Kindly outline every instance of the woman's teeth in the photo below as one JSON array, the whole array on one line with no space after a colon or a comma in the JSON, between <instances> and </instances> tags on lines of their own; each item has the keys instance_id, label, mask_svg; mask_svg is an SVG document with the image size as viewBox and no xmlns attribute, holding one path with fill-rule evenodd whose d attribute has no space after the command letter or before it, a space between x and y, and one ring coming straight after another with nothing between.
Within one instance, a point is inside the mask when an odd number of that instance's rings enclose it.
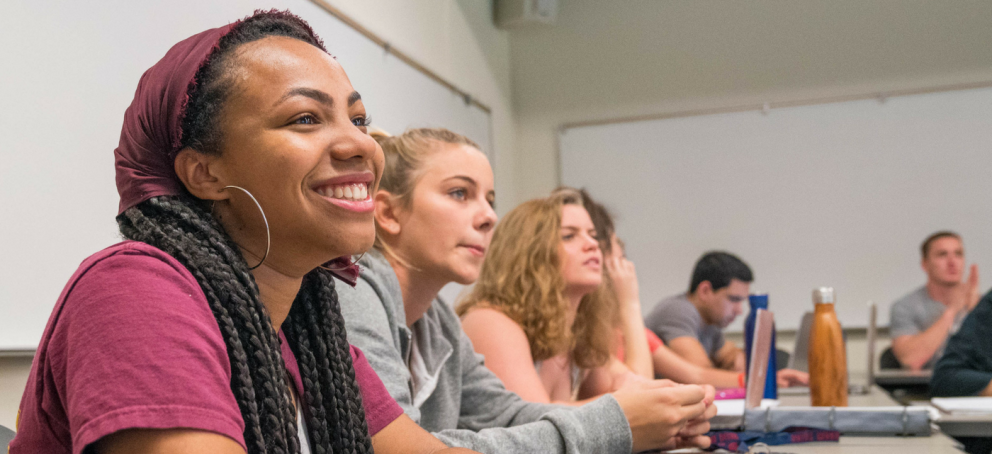
<instances>
[{"instance_id":1,"label":"woman's teeth","mask_svg":"<svg viewBox=\"0 0 992 454\"><path fill-rule=\"evenodd\" d=\"M340 199L353 200L360 201L368 198L368 189L366 184L349 184L345 185L326 186L318 189L315 191L325 197Z\"/></svg>"}]
</instances>

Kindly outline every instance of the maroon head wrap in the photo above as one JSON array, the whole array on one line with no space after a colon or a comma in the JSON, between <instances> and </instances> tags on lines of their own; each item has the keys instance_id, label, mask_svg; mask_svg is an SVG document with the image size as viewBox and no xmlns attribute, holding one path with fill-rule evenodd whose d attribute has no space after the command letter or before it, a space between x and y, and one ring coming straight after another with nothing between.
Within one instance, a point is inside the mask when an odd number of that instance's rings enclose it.
<instances>
[{"instance_id":1,"label":"maroon head wrap","mask_svg":"<svg viewBox=\"0 0 992 454\"><path fill-rule=\"evenodd\" d=\"M182 194L182 184L174 171L174 159L181 147L183 118L188 100L188 92L199 69L205 64L222 37L238 25L241 21L199 33L174 45L162 59L144 73L140 80L132 102L125 113L119 145L115 152L116 183L120 197L119 214L153 197ZM346 257L341 257L324 265L339 269L333 273L351 285L355 284L360 270ZM307 30L319 44L319 39L307 25ZM275 12L271 14L291 14Z\"/></svg>"},{"instance_id":2,"label":"maroon head wrap","mask_svg":"<svg viewBox=\"0 0 992 454\"><path fill-rule=\"evenodd\" d=\"M220 40L235 24L208 30L192 36L174 45L162 59L144 73L140 80L131 105L126 109L119 145L115 152L116 183L120 195L119 214L140 203L157 196L181 194L181 184L174 171L173 160L179 149L182 133L181 123L188 98L188 90L197 72L217 46Z\"/></svg>"}]
</instances>

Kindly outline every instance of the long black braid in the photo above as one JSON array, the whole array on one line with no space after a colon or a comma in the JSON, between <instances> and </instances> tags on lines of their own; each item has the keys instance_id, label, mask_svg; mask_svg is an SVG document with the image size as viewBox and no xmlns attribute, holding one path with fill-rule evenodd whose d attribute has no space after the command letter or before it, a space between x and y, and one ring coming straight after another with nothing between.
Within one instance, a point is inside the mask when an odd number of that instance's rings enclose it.
<instances>
[{"instance_id":1,"label":"long black braid","mask_svg":"<svg viewBox=\"0 0 992 454\"><path fill-rule=\"evenodd\" d=\"M202 288L224 338L232 368L231 388L240 408L245 424L244 438L250 454L294 454L300 452L295 411L278 338L267 311L260 300L258 288L238 247L213 217L204 202L188 194L155 197L124 212L117 219L123 237L152 245L173 256L191 272ZM327 271L318 269L307 274L289 314L282 326L289 345L297 359L304 384L304 394L301 401L314 454L372 452L360 393L357 385L332 277ZM222 38L217 48L199 70L189 89L186 111L182 124L183 134L182 145L206 153L218 153L222 138L217 120L233 84L223 70L236 62L230 56L238 45L270 36L289 36L324 48L303 20L287 13L258 12L253 16L241 22Z\"/></svg>"}]
</instances>

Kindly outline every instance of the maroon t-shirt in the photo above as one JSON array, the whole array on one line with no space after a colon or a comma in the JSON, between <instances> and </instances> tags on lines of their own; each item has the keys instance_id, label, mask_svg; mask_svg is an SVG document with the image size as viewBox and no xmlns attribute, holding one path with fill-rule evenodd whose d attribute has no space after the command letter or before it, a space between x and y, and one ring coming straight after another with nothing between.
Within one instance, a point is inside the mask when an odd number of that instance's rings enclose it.
<instances>
[{"instance_id":1,"label":"maroon t-shirt","mask_svg":"<svg viewBox=\"0 0 992 454\"><path fill-rule=\"evenodd\" d=\"M129 428L187 428L209 431L228 436L243 445L244 422L230 387L231 368L222 335L199 285L187 269L167 253L141 242L125 241L102 251L85 260L65 287L53 311L36 354L18 414L17 434L10 446L9 453L81 453L86 446L107 435ZM351 346L351 353L371 435L376 433L402 414L402 409L393 400L360 351ZM302 383L293 353L283 341L282 355L298 392L302 395Z\"/></svg>"}]
</instances>

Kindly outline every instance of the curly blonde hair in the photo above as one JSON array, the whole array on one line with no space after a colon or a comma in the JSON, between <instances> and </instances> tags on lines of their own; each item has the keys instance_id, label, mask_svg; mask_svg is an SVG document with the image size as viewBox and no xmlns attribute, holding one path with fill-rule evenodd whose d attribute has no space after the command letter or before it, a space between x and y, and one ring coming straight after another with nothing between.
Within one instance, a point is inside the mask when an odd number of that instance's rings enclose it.
<instances>
[{"instance_id":1,"label":"curly blonde hair","mask_svg":"<svg viewBox=\"0 0 992 454\"><path fill-rule=\"evenodd\" d=\"M501 311L521 326L527 336L533 359L538 362L566 352L570 353L572 361L581 368L588 369L605 365L610 358L612 328L603 298L589 297L583 298L572 326L567 326L568 304L564 297L565 283L562 275L559 247L561 240L562 207L567 204L581 205L581 199L571 194L555 194L550 197L528 201L515 208L497 225L478 280L471 293L457 308L457 313L462 316L475 307L489 307ZM603 291L601 285L595 293Z\"/></svg>"},{"instance_id":2,"label":"curly blonde hair","mask_svg":"<svg viewBox=\"0 0 992 454\"><path fill-rule=\"evenodd\" d=\"M560 186L551 194L561 194L579 198L582 204L590 216L597 234L599 245L604 257L604 261L615 252L620 255L624 254L623 250L613 251L612 239L616 232L612 216L609 210L603 205L595 201L584 188L580 189L564 186ZM616 296L615 285L608 267L603 266L603 280L597 291L585 296L586 299L598 299L602 302L592 304L601 304L605 306L604 313L616 331L621 329L622 323L619 307L620 303ZM620 339L613 337L613 345L610 350L616 352ZM622 249L622 241L619 241Z\"/></svg>"}]
</instances>

